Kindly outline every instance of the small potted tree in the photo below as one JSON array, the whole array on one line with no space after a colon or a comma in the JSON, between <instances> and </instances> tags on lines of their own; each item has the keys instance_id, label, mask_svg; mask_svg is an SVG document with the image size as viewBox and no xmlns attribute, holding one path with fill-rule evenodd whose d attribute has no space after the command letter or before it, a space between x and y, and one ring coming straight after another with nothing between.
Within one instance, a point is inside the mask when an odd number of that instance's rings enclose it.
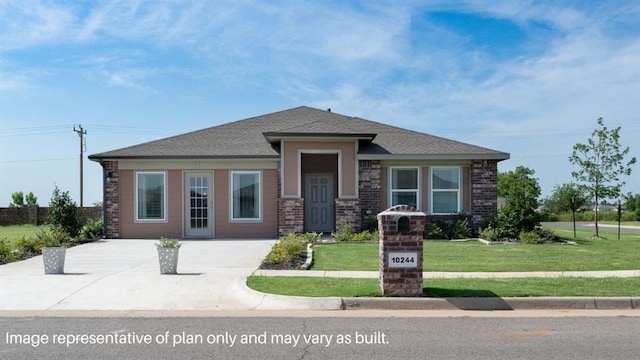
<instances>
[{"instance_id":1,"label":"small potted tree","mask_svg":"<svg viewBox=\"0 0 640 360\"><path fill-rule=\"evenodd\" d=\"M162 237L156 245L158 252L160 271L161 274L177 274L177 266L179 251L179 249L182 244L174 239L169 239Z\"/></svg>"},{"instance_id":2,"label":"small potted tree","mask_svg":"<svg viewBox=\"0 0 640 360\"><path fill-rule=\"evenodd\" d=\"M68 244L71 240L70 236L60 228L53 227L50 232L41 231L37 236L42 241L42 247L41 252L42 252L45 274L64 274L64 266L66 254L66 249L64 245Z\"/></svg>"}]
</instances>

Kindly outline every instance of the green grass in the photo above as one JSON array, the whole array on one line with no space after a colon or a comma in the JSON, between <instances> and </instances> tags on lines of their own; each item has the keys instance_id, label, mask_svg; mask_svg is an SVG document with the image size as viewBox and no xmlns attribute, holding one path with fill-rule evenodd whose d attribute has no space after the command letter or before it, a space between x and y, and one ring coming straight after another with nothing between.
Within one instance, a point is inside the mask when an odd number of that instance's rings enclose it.
<instances>
[{"instance_id":1,"label":"green grass","mask_svg":"<svg viewBox=\"0 0 640 360\"><path fill-rule=\"evenodd\" d=\"M640 234L623 234L619 242L616 238L616 233L611 231L601 231L601 235L607 239L592 239L592 231L579 231L576 241L579 245L559 245L555 244L535 245L494 245L488 246L476 241L458 242L424 241L424 271L486 272L527 271L579 271L612 270L634 270L640 268ZM378 244L372 243L338 243L314 245L314 262L311 270L338 270L375 271L379 269ZM565 240L573 240L573 230L556 228L555 231Z\"/></svg>"},{"instance_id":2,"label":"green grass","mask_svg":"<svg viewBox=\"0 0 640 360\"><path fill-rule=\"evenodd\" d=\"M41 225L37 226L33 225L13 225L11 226L0 226L0 239L6 239L10 241L13 241L23 236L28 237L35 237L36 233L40 230L50 230L50 225Z\"/></svg>"},{"instance_id":3,"label":"green grass","mask_svg":"<svg viewBox=\"0 0 640 360\"><path fill-rule=\"evenodd\" d=\"M435 297L524 297L557 296L563 297L574 296L640 296L640 278L529 278L507 279L428 279L424 281L424 296ZM292 296L327 297L377 297L382 296L379 286L379 280L375 279L318 278L300 277L274 277L252 276L248 279L248 285L253 289L261 292Z\"/></svg>"}]
</instances>

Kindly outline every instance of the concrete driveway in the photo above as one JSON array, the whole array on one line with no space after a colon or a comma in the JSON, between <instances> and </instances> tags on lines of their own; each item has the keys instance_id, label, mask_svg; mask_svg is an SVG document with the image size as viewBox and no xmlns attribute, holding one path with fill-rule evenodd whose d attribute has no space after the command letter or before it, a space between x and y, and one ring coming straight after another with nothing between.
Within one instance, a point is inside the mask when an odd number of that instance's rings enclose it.
<instances>
[{"instance_id":1,"label":"concrete driveway","mask_svg":"<svg viewBox=\"0 0 640 360\"><path fill-rule=\"evenodd\" d=\"M64 275L45 275L41 256L0 266L0 310L242 310L259 308L265 301L264 295L248 289L245 284L247 278L259 265L270 249L275 240L231 240L185 241L180 250L177 275L160 275L155 240L103 240L67 249ZM280 298L269 307L278 307L286 299Z\"/></svg>"}]
</instances>

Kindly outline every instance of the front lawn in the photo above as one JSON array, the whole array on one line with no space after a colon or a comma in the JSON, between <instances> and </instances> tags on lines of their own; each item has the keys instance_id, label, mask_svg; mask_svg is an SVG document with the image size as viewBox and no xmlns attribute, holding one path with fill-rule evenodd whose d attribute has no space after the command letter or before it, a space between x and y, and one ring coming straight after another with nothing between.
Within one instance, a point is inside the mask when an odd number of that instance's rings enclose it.
<instances>
[{"instance_id":1,"label":"front lawn","mask_svg":"<svg viewBox=\"0 0 640 360\"><path fill-rule=\"evenodd\" d=\"M10 226L0 226L0 240L5 239L9 241L14 241L22 237L35 237L39 230L45 230L45 231L50 229L50 225L41 225L37 226L33 225L14 225Z\"/></svg>"},{"instance_id":2,"label":"front lawn","mask_svg":"<svg viewBox=\"0 0 640 360\"><path fill-rule=\"evenodd\" d=\"M485 245L477 241L461 242L433 241L424 241L424 271L473 272L540 271L634 270L640 268L640 234L623 234L618 242L615 231L601 231L601 235L607 239L592 239L592 231L579 231L577 239L573 239L573 230L569 229L553 228L563 240L577 241L577 245L544 244L540 245ZM336 244L319 244L314 246L314 261L311 270L338 270L375 271L379 270L378 243L338 243Z\"/></svg>"},{"instance_id":3,"label":"front lawn","mask_svg":"<svg viewBox=\"0 0 640 360\"><path fill-rule=\"evenodd\" d=\"M640 278L528 278L506 279L428 279L424 280L424 294L428 297L520 297L557 296L565 297L574 296L640 296ZM260 292L292 296L327 297L382 297L378 279L313 278L307 277L279 277L251 276L248 280L248 286Z\"/></svg>"}]
</instances>

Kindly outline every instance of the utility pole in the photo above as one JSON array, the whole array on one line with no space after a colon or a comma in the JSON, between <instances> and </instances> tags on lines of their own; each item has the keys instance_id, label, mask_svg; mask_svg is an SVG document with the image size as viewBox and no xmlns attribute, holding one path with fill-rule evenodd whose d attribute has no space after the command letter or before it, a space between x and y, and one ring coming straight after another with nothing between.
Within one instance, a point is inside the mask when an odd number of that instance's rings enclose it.
<instances>
[{"instance_id":1,"label":"utility pole","mask_svg":"<svg viewBox=\"0 0 640 360\"><path fill-rule=\"evenodd\" d=\"M79 129L76 129L75 124L73 130L73 131L77 133L79 135L80 141L80 152L79 156L80 160L80 206L82 209L83 205L83 155L85 146L84 143L84 136L88 133L83 129L81 125L78 125Z\"/></svg>"}]
</instances>

